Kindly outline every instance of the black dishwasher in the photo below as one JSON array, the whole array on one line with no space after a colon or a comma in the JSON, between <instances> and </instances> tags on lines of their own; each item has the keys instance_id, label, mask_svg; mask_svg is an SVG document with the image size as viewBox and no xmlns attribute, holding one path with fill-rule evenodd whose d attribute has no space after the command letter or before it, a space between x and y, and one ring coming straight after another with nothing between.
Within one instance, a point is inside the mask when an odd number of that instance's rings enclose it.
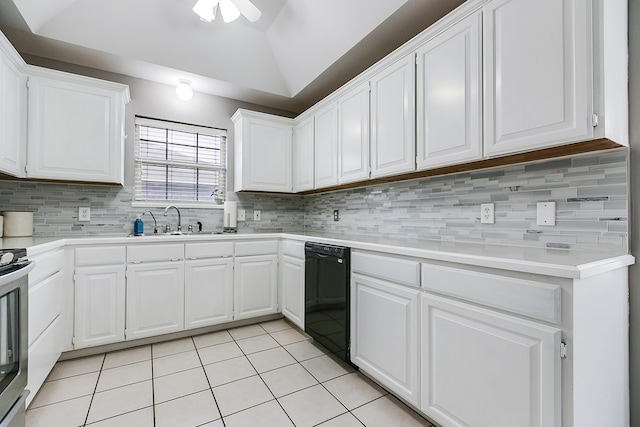
<instances>
[{"instance_id":1,"label":"black dishwasher","mask_svg":"<svg viewBox=\"0 0 640 427\"><path fill-rule=\"evenodd\" d=\"M350 260L350 248L310 242L305 242L305 331L321 344L341 359L350 363L349 350L350 337L349 332L349 310L350 294L349 290Z\"/></svg>"}]
</instances>

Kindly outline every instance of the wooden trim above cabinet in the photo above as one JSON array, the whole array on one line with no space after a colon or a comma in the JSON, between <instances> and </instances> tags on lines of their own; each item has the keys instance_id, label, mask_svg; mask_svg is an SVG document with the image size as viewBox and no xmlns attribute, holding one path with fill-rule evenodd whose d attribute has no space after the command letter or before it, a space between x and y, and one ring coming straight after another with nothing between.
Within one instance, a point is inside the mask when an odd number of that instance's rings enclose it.
<instances>
[{"instance_id":1,"label":"wooden trim above cabinet","mask_svg":"<svg viewBox=\"0 0 640 427\"><path fill-rule=\"evenodd\" d=\"M335 186L301 192L296 194L306 195L353 188L422 178L474 171L484 169L509 166L517 164L533 162L593 152L611 150L625 147L607 139L603 138L595 140L564 145L499 157L470 162L461 164L441 167L427 170L380 178L373 179Z\"/></svg>"}]
</instances>

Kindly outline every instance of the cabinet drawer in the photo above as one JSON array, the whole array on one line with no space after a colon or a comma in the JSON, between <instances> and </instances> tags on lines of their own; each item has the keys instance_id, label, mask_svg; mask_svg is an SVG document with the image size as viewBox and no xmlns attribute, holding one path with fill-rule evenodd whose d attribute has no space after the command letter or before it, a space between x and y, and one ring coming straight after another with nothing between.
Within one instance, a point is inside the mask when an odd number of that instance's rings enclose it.
<instances>
[{"instance_id":1,"label":"cabinet drawer","mask_svg":"<svg viewBox=\"0 0 640 427\"><path fill-rule=\"evenodd\" d=\"M273 254L277 254L278 250L278 245L277 241L252 241L248 242L235 242L235 256L245 256L258 255Z\"/></svg>"},{"instance_id":2,"label":"cabinet drawer","mask_svg":"<svg viewBox=\"0 0 640 427\"><path fill-rule=\"evenodd\" d=\"M93 265L124 264L126 259L126 250L124 246L105 246L103 247L95 247L77 248L75 251L75 266Z\"/></svg>"},{"instance_id":3,"label":"cabinet drawer","mask_svg":"<svg viewBox=\"0 0 640 427\"><path fill-rule=\"evenodd\" d=\"M469 301L500 309L542 320L557 323L561 322L561 287L556 285L460 269L422 263L422 285L423 289L460 298Z\"/></svg>"},{"instance_id":4,"label":"cabinet drawer","mask_svg":"<svg viewBox=\"0 0 640 427\"><path fill-rule=\"evenodd\" d=\"M129 246L127 249L127 262L132 263L162 261L167 261L182 260L184 257L184 244L148 244L146 245L141 245Z\"/></svg>"},{"instance_id":5,"label":"cabinet drawer","mask_svg":"<svg viewBox=\"0 0 640 427\"><path fill-rule=\"evenodd\" d=\"M290 241L284 240L286 241L282 241L282 251L283 255L285 255L300 259L304 259L305 255L304 242L294 241Z\"/></svg>"},{"instance_id":6,"label":"cabinet drawer","mask_svg":"<svg viewBox=\"0 0 640 427\"><path fill-rule=\"evenodd\" d=\"M64 252L61 248L57 250L29 257L30 260L35 261L35 267L29 274L29 285L32 286L37 283L59 271L63 268L64 262Z\"/></svg>"},{"instance_id":7,"label":"cabinet drawer","mask_svg":"<svg viewBox=\"0 0 640 427\"><path fill-rule=\"evenodd\" d=\"M233 256L233 242L208 242L204 243L190 243L185 245L185 258L192 259L226 257Z\"/></svg>"},{"instance_id":8,"label":"cabinet drawer","mask_svg":"<svg viewBox=\"0 0 640 427\"><path fill-rule=\"evenodd\" d=\"M63 272L58 272L30 288L29 293L29 307L28 340L30 345L34 342L62 311L62 296L63 292L62 288L63 276Z\"/></svg>"},{"instance_id":9,"label":"cabinet drawer","mask_svg":"<svg viewBox=\"0 0 640 427\"><path fill-rule=\"evenodd\" d=\"M359 252L353 251L351 257L351 264L352 272L383 279L411 286L420 287L420 265L418 261Z\"/></svg>"}]
</instances>

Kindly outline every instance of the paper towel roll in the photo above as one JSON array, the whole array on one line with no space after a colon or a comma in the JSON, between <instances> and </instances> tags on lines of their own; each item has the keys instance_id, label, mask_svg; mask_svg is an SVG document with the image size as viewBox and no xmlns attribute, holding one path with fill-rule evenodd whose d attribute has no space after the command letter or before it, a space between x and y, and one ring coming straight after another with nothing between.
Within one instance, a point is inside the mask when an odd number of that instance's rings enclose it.
<instances>
[{"instance_id":1,"label":"paper towel roll","mask_svg":"<svg viewBox=\"0 0 640 427\"><path fill-rule=\"evenodd\" d=\"M223 224L224 228L237 228L237 201L224 201L224 215Z\"/></svg>"}]
</instances>

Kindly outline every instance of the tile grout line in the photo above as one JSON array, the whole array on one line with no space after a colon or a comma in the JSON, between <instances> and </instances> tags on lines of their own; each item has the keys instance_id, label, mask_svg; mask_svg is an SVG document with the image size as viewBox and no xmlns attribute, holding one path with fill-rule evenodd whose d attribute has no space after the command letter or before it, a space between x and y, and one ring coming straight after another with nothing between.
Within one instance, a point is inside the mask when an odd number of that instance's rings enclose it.
<instances>
[{"instance_id":1,"label":"tile grout line","mask_svg":"<svg viewBox=\"0 0 640 427\"><path fill-rule=\"evenodd\" d=\"M290 421L293 426L295 427L296 425L278 399L265 381L260 372L258 371L245 352L236 342L236 343L244 355L248 362L256 372L258 376L269 392L273 397L275 401ZM276 341L277 344L286 351L282 345L276 340L271 335L261 324L257 325L269 336ZM255 405L252 407L259 406L260 405ZM250 409L251 408L247 408L243 410ZM264 402L260 404L268 403ZM286 366L291 366L290 364ZM268 370L264 372L269 372ZM235 337L234 340L235 343ZM251 353L254 354L256 353ZM278 369L280 368L275 368Z\"/></svg>"},{"instance_id":2,"label":"tile grout line","mask_svg":"<svg viewBox=\"0 0 640 427\"><path fill-rule=\"evenodd\" d=\"M202 369L206 379L215 404L219 414L221 422L223 423L223 427L227 427L218 402L214 392L206 370L203 363L199 353L198 349L192 335L191 340L196 350L196 354L200 363ZM208 422L204 424L206 425L208 423Z\"/></svg>"},{"instance_id":3,"label":"tile grout line","mask_svg":"<svg viewBox=\"0 0 640 427\"><path fill-rule=\"evenodd\" d=\"M155 389L154 366L154 359L153 355L154 355L153 345L151 343L150 347L150 351L151 373L151 377L152 397L152 409L153 427L156 427L156 417L155 394Z\"/></svg>"},{"instance_id":4,"label":"tile grout line","mask_svg":"<svg viewBox=\"0 0 640 427\"><path fill-rule=\"evenodd\" d=\"M88 417L90 412L100 379L104 365L106 357L106 353L104 353L103 356L102 361L96 382L93 393L91 395L89 406L86 413L84 421L83 426L86 426L88 422Z\"/></svg>"}]
</instances>

